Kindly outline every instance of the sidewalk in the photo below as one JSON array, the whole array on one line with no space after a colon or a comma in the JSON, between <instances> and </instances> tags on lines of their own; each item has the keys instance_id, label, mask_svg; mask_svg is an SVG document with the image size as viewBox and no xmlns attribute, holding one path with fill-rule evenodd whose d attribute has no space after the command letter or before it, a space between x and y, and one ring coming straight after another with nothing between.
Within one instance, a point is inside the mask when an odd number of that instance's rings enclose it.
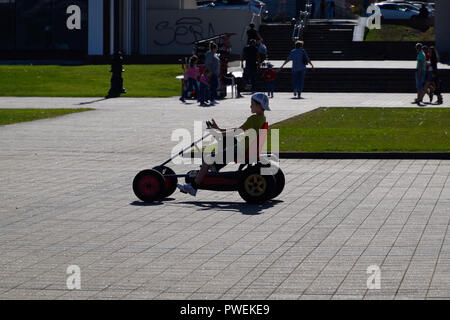
<instances>
[{"instance_id":1,"label":"sidewalk","mask_svg":"<svg viewBox=\"0 0 450 320\"><path fill-rule=\"evenodd\" d=\"M91 107L97 110L62 117L0 127L0 299L359 299L450 298L450 162L434 160L282 160L281 165L286 175L286 188L277 200L262 206L245 205L237 193L199 191L196 198L176 192L164 203L142 204L133 194L131 183L137 171L154 166L166 159L178 141L171 141L172 130L183 127L193 132L194 122L214 118L221 127L239 126L249 113L249 95L242 99L227 99L210 108L181 104L177 97L166 99L111 99L83 105L98 98L0 98L0 108L47 107ZM410 103L414 96L402 94L338 94L304 93L305 100L294 100L287 94L277 94L270 100L272 111L266 115L270 124L321 106L350 106L415 107ZM81 273L81 290L68 290L66 269L72 265L80 266ZM369 290L367 268L373 265L381 267L381 288ZM193 165L171 165L175 172L180 173L198 167Z\"/></svg>"}]
</instances>

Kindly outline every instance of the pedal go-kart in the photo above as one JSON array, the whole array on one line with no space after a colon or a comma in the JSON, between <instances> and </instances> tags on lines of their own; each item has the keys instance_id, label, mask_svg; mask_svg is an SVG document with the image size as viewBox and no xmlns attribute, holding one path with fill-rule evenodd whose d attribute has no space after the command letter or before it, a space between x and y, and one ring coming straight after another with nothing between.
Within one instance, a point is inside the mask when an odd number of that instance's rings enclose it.
<instances>
[{"instance_id":1,"label":"pedal go-kart","mask_svg":"<svg viewBox=\"0 0 450 320\"><path fill-rule=\"evenodd\" d=\"M240 196L248 203L255 204L261 204L280 195L284 188L285 184L285 177L283 171L279 168L277 159L274 155L268 154L261 154L261 148L258 148L258 153L257 160L253 163L241 163L237 171L219 172L215 172L209 171L198 188L200 190L225 191L238 191ZM174 193L177 188L178 178L185 178L186 183L193 183L198 170L194 170L184 174L177 174L170 168L165 165L178 156L182 156L184 152L195 147L199 150L196 144L212 134L209 133L193 143L187 148L181 151L177 154L160 165L153 168L140 171L135 177L133 181L133 190L136 196L141 200L145 202L161 201ZM257 146L262 146L265 142L268 125L269 124L265 123L262 132L257 138ZM261 172L263 167L271 167L270 172L275 173L267 175ZM207 122L207 128L211 130L211 123Z\"/></svg>"}]
</instances>

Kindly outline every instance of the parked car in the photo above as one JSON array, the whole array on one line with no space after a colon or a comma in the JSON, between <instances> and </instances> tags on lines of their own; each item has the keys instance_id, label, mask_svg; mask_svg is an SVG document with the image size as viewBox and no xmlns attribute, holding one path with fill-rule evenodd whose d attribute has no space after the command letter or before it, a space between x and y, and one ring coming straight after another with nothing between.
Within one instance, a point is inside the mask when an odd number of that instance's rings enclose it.
<instances>
[{"instance_id":1,"label":"parked car","mask_svg":"<svg viewBox=\"0 0 450 320\"><path fill-rule=\"evenodd\" d=\"M249 10L249 7L252 12L256 14L260 14L264 13L265 3L261 1L257 0L216 0L207 4L198 6L198 9L212 9L216 8L225 9L236 9Z\"/></svg>"},{"instance_id":2,"label":"parked car","mask_svg":"<svg viewBox=\"0 0 450 320\"><path fill-rule=\"evenodd\" d=\"M390 1L385 2L377 3L374 5L377 6L381 11L382 16L382 20L401 21L411 21L411 22L415 20L419 14L419 9L412 4L404 3L397 3Z\"/></svg>"},{"instance_id":3,"label":"parked car","mask_svg":"<svg viewBox=\"0 0 450 320\"><path fill-rule=\"evenodd\" d=\"M197 1L197 6L201 6L210 4L211 3L215 1L212 0L197 0L196 3Z\"/></svg>"},{"instance_id":4,"label":"parked car","mask_svg":"<svg viewBox=\"0 0 450 320\"><path fill-rule=\"evenodd\" d=\"M389 0L385 2L387 3L404 4L414 5L413 6L418 10L420 10L423 3L425 5L428 11L430 16L434 16L435 8L435 3L430 3L419 1L415 1L395 0Z\"/></svg>"}]
</instances>

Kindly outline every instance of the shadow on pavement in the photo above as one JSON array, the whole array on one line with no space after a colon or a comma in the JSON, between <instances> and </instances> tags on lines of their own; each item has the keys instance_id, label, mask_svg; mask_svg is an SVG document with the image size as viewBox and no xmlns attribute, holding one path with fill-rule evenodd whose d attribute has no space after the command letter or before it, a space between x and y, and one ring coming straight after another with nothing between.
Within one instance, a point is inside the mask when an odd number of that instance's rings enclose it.
<instances>
[{"instance_id":1,"label":"shadow on pavement","mask_svg":"<svg viewBox=\"0 0 450 320\"><path fill-rule=\"evenodd\" d=\"M171 201L176 200L173 198L166 198L161 201L149 202L135 201L131 202L130 205L137 206L157 206L162 205L167 201Z\"/></svg>"},{"instance_id":2,"label":"shadow on pavement","mask_svg":"<svg viewBox=\"0 0 450 320\"><path fill-rule=\"evenodd\" d=\"M261 205L248 204L244 202L228 202L206 201L188 201L177 203L180 204L187 204L194 205L201 208L199 210L212 210L229 211L240 212L245 215L256 215L260 214L262 210L270 208L284 201L276 200L272 200Z\"/></svg>"},{"instance_id":3,"label":"shadow on pavement","mask_svg":"<svg viewBox=\"0 0 450 320\"><path fill-rule=\"evenodd\" d=\"M91 104L105 100L107 100L107 98L103 98L101 99L95 100L87 102L82 102L77 105L84 105Z\"/></svg>"}]
</instances>

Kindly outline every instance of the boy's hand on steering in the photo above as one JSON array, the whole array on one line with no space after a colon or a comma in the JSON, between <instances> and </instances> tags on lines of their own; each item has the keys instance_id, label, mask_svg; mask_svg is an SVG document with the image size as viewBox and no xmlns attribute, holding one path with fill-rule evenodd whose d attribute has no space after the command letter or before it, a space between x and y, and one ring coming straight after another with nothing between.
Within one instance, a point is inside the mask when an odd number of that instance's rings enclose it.
<instances>
[{"instance_id":1,"label":"boy's hand on steering","mask_svg":"<svg viewBox=\"0 0 450 320\"><path fill-rule=\"evenodd\" d=\"M211 120L212 126L212 127L219 130L219 128L214 119Z\"/></svg>"}]
</instances>

